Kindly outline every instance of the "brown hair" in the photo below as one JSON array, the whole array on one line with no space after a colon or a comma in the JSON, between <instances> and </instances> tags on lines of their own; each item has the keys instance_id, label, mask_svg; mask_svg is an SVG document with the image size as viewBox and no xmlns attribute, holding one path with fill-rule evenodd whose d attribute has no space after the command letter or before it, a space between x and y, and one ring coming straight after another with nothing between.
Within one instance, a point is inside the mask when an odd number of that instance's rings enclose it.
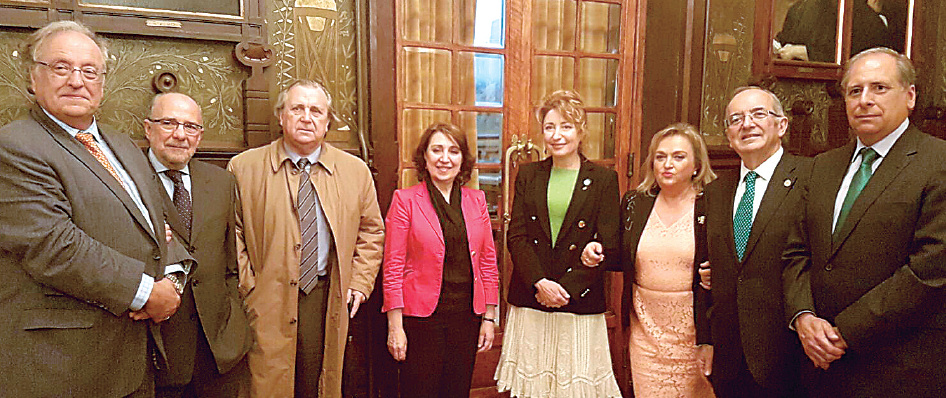
<instances>
[{"instance_id":1,"label":"brown hair","mask_svg":"<svg viewBox=\"0 0 946 398\"><path fill-rule=\"evenodd\" d=\"M425 181L430 177L426 166L427 164L425 155L432 137L436 133L441 133L445 135L455 143L459 148L462 156L462 160L459 173L455 179L462 185L469 181L471 177L475 160L470 151L466 135L459 127L450 123L442 122L435 122L429 126L421 136L412 158L417 174L418 180Z\"/></svg>"},{"instance_id":2,"label":"brown hair","mask_svg":"<svg viewBox=\"0 0 946 398\"><path fill-rule=\"evenodd\" d=\"M678 135L687 138L694 150L694 158L696 162L696 174L690 178L697 193L702 192L703 187L715 179L716 175L711 169L709 155L705 144L698 130L693 126L687 123L680 122L672 124L656 133L653 137L650 144L647 157L642 166L644 177L641 183L636 187L637 191L654 197L659 189L654 172L653 163L657 147L662 140L671 136Z\"/></svg>"}]
</instances>

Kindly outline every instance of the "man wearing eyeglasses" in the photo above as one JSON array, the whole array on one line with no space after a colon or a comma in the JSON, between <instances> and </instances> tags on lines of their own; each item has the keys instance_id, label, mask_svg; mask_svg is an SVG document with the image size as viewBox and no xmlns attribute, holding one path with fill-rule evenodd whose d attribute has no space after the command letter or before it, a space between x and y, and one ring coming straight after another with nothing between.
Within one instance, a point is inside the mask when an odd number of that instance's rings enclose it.
<instances>
[{"instance_id":1,"label":"man wearing eyeglasses","mask_svg":"<svg viewBox=\"0 0 946 398\"><path fill-rule=\"evenodd\" d=\"M6 364L0 371L0 397L150 397L154 394L153 369L163 365L163 345L155 325L167 320L177 309L181 299L173 280L184 275L186 251L173 242L171 252L165 240L165 214L160 188L141 152L127 134L97 123L94 115L102 101L107 49L88 28L69 20L50 24L31 35L28 56L32 57L29 86L37 101L27 118L13 122L0 129L0 281L0 362Z\"/></svg>"},{"instance_id":2,"label":"man wearing eyeglasses","mask_svg":"<svg viewBox=\"0 0 946 398\"><path fill-rule=\"evenodd\" d=\"M711 303L712 308L697 318L698 343L707 345L700 349L704 363L704 373L711 374L716 395L721 398L746 397L760 398L804 396L798 391L797 370L801 355L797 340L785 325L783 313L781 256L793 217L799 210L800 190L795 187L801 177L808 174L810 160L785 153L781 142L789 123L779 99L770 91L757 87L743 87L738 89L725 110L726 138L741 160L739 169L719 172L717 179L706 187L709 262L702 265L701 273L708 279L711 268L711 301L705 292L697 292L698 314Z\"/></svg>"},{"instance_id":3,"label":"man wearing eyeglasses","mask_svg":"<svg viewBox=\"0 0 946 398\"><path fill-rule=\"evenodd\" d=\"M237 228L237 248L240 270L240 283L257 343L247 356L251 373L251 396L262 398L274 397L325 398L342 397L342 374L350 320L372 291L383 254L383 225L371 172L363 161L329 144L325 140L333 114L331 96L318 82L301 80L291 84L278 95L275 110L283 135L271 144L243 152L232 159L228 167L235 175L238 187Z\"/></svg>"},{"instance_id":4,"label":"man wearing eyeglasses","mask_svg":"<svg viewBox=\"0 0 946 398\"><path fill-rule=\"evenodd\" d=\"M154 97L150 115L144 122L145 133L150 145L148 157L167 194L164 198L170 211L168 222L199 264L186 281L179 311L160 327L166 350L168 366L159 369L156 375L156 397L161 398L202 397L236 398L249 396L249 373L244 356L252 344L252 338L238 289L239 282L236 256L234 206L235 200L235 183L232 175L222 168L193 159L203 134L201 107L191 98L181 93L165 93Z\"/></svg>"},{"instance_id":5,"label":"man wearing eyeglasses","mask_svg":"<svg viewBox=\"0 0 946 398\"><path fill-rule=\"evenodd\" d=\"M946 388L946 302L946 160L946 142L923 133L908 120L916 102L915 71L909 58L883 47L863 51L848 62L841 86L845 97L848 121L856 139L844 146L817 156L803 194L802 218L792 230L785 253L787 314L812 365L802 367L803 379L814 397L942 397Z\"/></svg>"}]
</instances>

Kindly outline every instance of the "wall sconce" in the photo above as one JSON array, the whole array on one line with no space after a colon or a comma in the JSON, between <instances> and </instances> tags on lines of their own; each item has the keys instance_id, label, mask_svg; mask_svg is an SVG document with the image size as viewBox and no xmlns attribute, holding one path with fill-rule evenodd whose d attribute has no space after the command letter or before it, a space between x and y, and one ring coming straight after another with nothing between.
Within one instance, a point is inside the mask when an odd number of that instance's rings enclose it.
<instances>
[{"instance_id":1,"label":"wall sconce","mask_svg":"<svg viewBox=\"0 0 946 398\"><path fill-rule=\"evenodd\" d=\"M717 57L721 62L726 63L730 59L736 48L736 39L731 33L718 33L713 36L711 45L714 52Z\"/></svg>"}]
</instances>

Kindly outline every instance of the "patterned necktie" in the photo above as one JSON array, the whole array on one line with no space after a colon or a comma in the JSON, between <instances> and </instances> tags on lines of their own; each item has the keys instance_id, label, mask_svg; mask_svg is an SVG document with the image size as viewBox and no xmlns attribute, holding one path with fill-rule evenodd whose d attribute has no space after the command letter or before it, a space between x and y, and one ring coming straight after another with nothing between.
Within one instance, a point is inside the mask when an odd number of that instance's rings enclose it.
<instances>
[{"instance_id":1,"label":"patterned necktie","mask_svg":"<svg viewBox=\"0 0 946 398\"><path fill-rule=\"evenodd\" d=\"M297 210L299 217L302 245L300 267L300 288L307 294L314 288L317 276L318 260L318 234L316 200L316 193L306 168L310 163L308 159L304 158L299 160L297 167L300 177Z\"/></svg>"},{"instance_id":2,"label":"patterned necktie","mask_svg":"<svg viewBox=\"0 0 946 398\"><path fill-rule=\"evenodd\" d=\"M860 165L853 177L841 207L834 231L837 233L843 225L854 202L868 182L872 175L872 164L881 157L875 150L869 147L864 147L858 152L862 160Z\"/></svg>"},{"instance_id":3,"label":"patterned necktie","mask_svg":"<svg viewBox=\"0 0 946 398\"><path fill-rule=\"evenodd\" d=\"M753 171L749 171L745 177L745 191L737 207L733 222L736 253L740 261L742 261L751 231L752 221L752 213L754 204L755 186L755 182L759 175Z\"/></svg>"},{"instance_id":4,"label":"patterned necktie","mask_svg":"<svg viewBox=\"0 0 946 398\"><path fill-rule=\"evenodd\" d=\"M123 182L114 168L109 162L104 154L96 142L94 136L90 133L79 133L74 137L79 141L80 141L99 163L115 178L126 191L128 189Z\"/></svg>"},{"instance_id":5,"label":"patterned necktie","mask_svg":"<svg viewBox=\"0 0 946 398\"><path fill-rule=\"evenodd\" d=\"M183 172L176 170L167 170L163 172L173 183L174 190L173 193L173 202L184 223L188 238L191 232L193 215L192 202L190 194L183 181Z\"/></svg>"}]
</instances>

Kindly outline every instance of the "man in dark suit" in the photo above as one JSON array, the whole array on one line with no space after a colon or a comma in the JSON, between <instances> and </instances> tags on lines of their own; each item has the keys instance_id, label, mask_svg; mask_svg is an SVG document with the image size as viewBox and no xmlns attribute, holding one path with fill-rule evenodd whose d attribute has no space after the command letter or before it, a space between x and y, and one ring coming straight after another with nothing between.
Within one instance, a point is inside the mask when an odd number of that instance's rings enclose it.
<instances>
[{"instance_id":1,"label":"man in dark suit","mask_svg":"<svg viewBox=\"0 0 946 398\"><path fill-rule=\"evenodd\" d=\"M235 252L234 207L235 183L232 175L222 168L192 159L203 134L201 107L191 98L178 92L155 96L149 117L143 123L150 146L148 157L167 194L164 198L173 212L168 218L172 228L199 264L186 282L180 310L160 327L168 358L168 366L156 372L157 397L216 397L227 398L248 396L249 373L244 356L253 342L238 289L238 272Z\"/></svg>"},{"instance_id":2,"label":"man in dark suit","mask_svg":"<svg viewBox=\"0 0 946 398\"><path fill-rule=\"evenodd\" d=\"M0 281L0 364L0 397L92 397L153 396L153 367L162 365L163 344L151 327L175 313L181 299L170 277L163 277L167 271L183 277L181 264L166 267L168 250L165 240L164 208L157 181L140 150L127 135L97 124L94 116L103 96L106 50L91 31L76 22L65 21L48 24L30 37L30 87L37 101L28 118L11 123L0 129Z\"/></svg>"},{"instance_id":3,"label":"man in dark suit","mask_svg":"<svg viewBox=\"0 0 946 398\"><path fill-rule=\"evenodd\" d=\"M946 142L922 133L907 119L916 102L915 72L909 59L888 49L877 48L862 52L849 61L842 83L848 119L857 140L816 157L804 191L799 223L793 228L784 254L787 314L812 365L802 368L804 380L813 396L834 397L940 397L946 389L946 368L942 364L946 349L946 206Z\"/></svg>"},{"instance_id":4,"label":"man in dark suit","mask_svg":"<svg viewBox=\"0 0 946 398\"><path fill-rule=\"evenodd\" d=\"M698 343L713 345L712 371L714 390L719 398L744 397L797 397L797 364L801 351L795 338L783 324L782 271L781 256L791 224L787 222L798 209L800 190L794 187L800 176L807 174L810 160L784 153L781 141L789 124L779 100L772 92L756 87L738 88L726 109L726 135L730 145L742 159L740 168L719 173L718 179L708 185L705 190L707 205L707 235L712 276L712 306L709 318L699 315L697 322L709 322L710 328L699 327Z\"/></svg>"}]
</instances>

